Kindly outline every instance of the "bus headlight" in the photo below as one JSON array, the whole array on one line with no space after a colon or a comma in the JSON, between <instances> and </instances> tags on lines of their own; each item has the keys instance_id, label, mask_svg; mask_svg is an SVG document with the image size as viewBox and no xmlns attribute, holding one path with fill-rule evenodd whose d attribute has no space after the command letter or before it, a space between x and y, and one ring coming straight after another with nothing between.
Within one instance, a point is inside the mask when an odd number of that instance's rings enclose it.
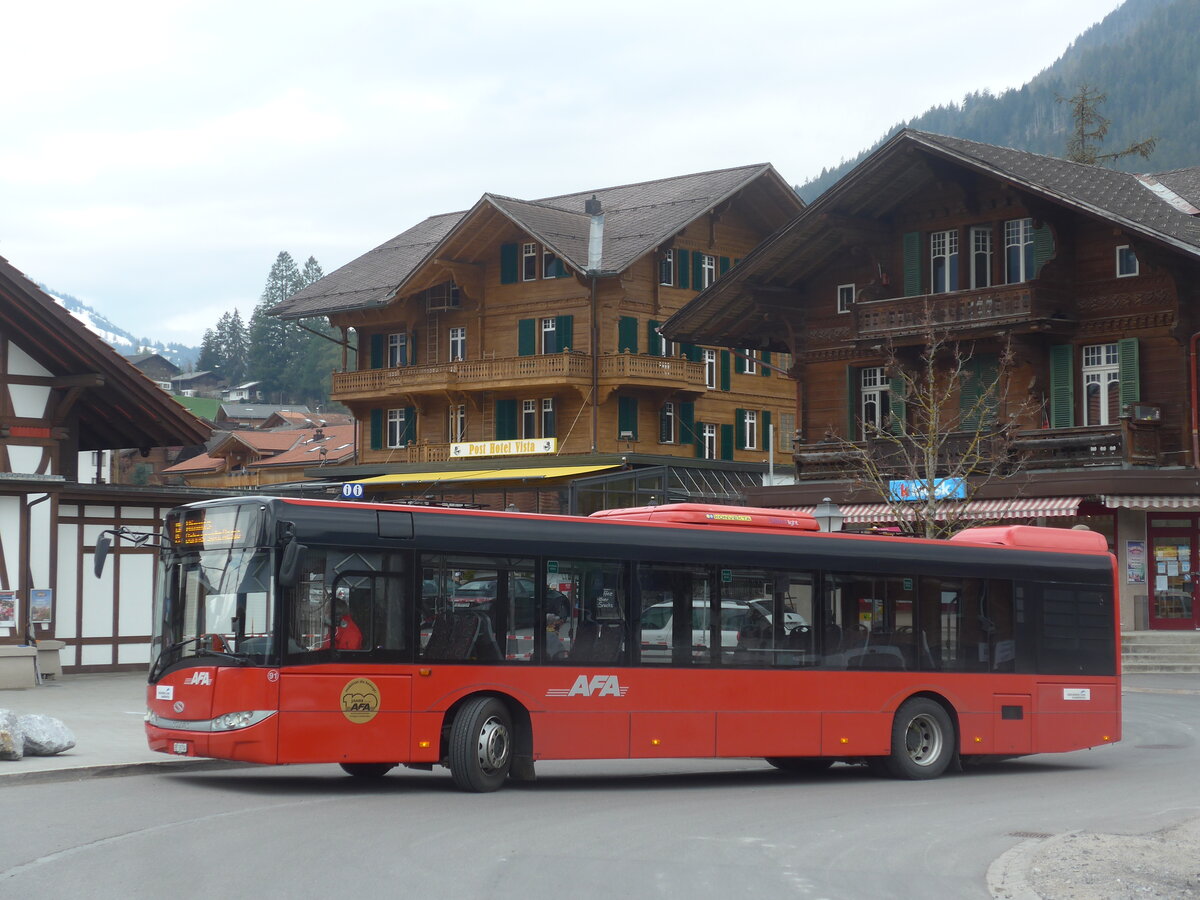
<instances>
[{"instance_id":1,"label":"bus headlight","mask_svg":"<svg viewBox=\"0 0 1200 900\"><path fill-rule=\"evenodd\" d=\"M170 730L201 732L222 732L243 729L263 721L274 714L274 710L251 710L227 713L210 720L182 720L166 718L151 711L147 712L145 719L147 723L159 728Z\"/></svg>"}]
</instances>

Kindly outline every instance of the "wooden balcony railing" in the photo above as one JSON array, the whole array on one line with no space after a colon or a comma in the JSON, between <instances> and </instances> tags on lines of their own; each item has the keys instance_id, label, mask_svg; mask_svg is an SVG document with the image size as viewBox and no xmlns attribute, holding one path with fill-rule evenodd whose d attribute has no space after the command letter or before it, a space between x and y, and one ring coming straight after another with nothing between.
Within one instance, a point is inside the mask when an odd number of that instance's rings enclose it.
<instances>
[{"instance_id":1,"label":"wooden balcony railing","mask_svg":"<svg viewBox=\"0 0 1200 900\"><path fill-rule=\"evenodd\" d=\"M887 339L898 340L924 336L932 328L951 332L982 328L1012 327L1019 331L1024 326L1031 328L1056 320L1071 321L1072 313L1061 290L1050 286L1022 283L947 293L858 302L852 307L857 335L862 339Z\"/></svg>"},{"instance_id":2,"label":"wooden balcony railing","mask_svg":"<svg viewBox=\"0 0 1200 900\"><path fill-rule=\"evenodd\" d=\"M359 400L408 394L439 393L446 390L492 390L515 387L576 385L586 388L592 382L591 357L584 353L569 351L557 354L461 361L432 365L360 370L351 372L333 373L331 398L338 401ZM624 353L601 357L599 361L599 378L602 383L626 385L653 385L675 390L705 391L704 365L681 357L671 358Z\"/></svg>"},{"instance_id":3,"label":"wooden balcony railing","mask_svg":"<svg viewBox=\"0 0 1200 900\"><path fill-rule=\"evenodd\" d=\"M1158 423L1138 423L1126 416L1117 425L1023 430L1004 435L998 433L987 435L979 463L980 474L985 470L1009 473L1016 471L1114 466L1159 466L1162 460ZM803 480L828 480L848 477L861 470L861 458L868 454L882 473L897 478L910 478L903 461L905 456L895 442L888 440L872 440L847 444L839 442L796 444L794 456L798 479ZM968 445L977 436L971 432L950 435L940 452L947 458L961 459Z\"/></svg>"}]
</instances>

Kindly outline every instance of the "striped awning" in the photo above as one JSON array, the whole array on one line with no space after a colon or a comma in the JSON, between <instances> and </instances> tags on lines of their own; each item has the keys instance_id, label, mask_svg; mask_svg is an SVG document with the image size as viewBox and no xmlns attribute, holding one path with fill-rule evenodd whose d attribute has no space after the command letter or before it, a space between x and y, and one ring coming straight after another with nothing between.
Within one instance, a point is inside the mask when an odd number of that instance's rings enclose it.
<instances>
[{"instance_id":1,"label":"striped awning","mask_svg":"<svg viewBox=\"0 0 1200 900\"><path fill-rule=\"evenodd\" d=\"M1136 495L1102 495L1101 499L1106 506L1112 508L1121 508L1146 510L1151 509L1200 510L1200 496L1172 495L1158 495L1154 496Z\"/></svg>"},{"instance_id":2,"label":"striped awning","mask_svg":"<svg viewBox=\"0 0 1200 900\"><path fill-rule=\"evenodd\" d=\"M1076 515L1082 497L1035 497L977 500L953 505L955 516L960 519L987 520L1022 519L1071 516ZM841 507L844 517L844 524L867 524L897 521L897 514L893 506L885 503L851 504ZM796 507L797 511L813 513L815 506ZM948 508L953 504L943 504Z\"/></svg>"}]
</instances>

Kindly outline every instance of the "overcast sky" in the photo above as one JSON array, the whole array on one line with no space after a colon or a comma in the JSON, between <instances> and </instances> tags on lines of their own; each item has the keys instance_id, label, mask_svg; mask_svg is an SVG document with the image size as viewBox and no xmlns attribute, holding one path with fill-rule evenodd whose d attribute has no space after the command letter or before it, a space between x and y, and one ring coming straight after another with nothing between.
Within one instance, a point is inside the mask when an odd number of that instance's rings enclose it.
<instances>
[{"instance_id":1,"label":"overcast sky","mask_svg":"<svg viewBox=\"0 0 1200 900\"><path fill-rule=\"evenodd\" d=\"M311 254L329 272L430 215L469 208L485 190L525 199L767 161L795 185L871 145L893 124L972 91L1020 86L1059 57L1075 37L1120 5L1120 0L1015 0L985 5L926 0L647 2L323 2L61 1L6 5L0 71L0 254L37 281L77 297L136 335L198 344L204 330L234 306L248 319L278 251L287 249L300 265Z\"/></svg>"}]
</instances>

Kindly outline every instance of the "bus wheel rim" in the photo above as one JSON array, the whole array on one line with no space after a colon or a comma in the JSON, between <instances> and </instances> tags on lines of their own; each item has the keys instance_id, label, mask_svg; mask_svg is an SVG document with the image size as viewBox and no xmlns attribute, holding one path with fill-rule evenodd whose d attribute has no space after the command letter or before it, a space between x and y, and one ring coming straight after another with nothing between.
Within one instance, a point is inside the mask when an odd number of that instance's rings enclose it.
<instances>
[{"instance_id":1,"label":"bus wheel rim","mask_svg":"<svg viewBox=\"0 0 1200 900\"><path fill-rule=\"evenodd\" d=\"M487 774L494 774L502 770L507 763L510 745L508 731L505 725L498 717L492 716L485 721L480 730L478 745L478 758L481 769Z\"/></svg>"},{"instance_id":2,"label":"bus wheel rim","mask_svg":"<svg viewBox=\"0 0 1200 900\"><path fill-rule=\"evenodd\" d=\"M915 765L926 766L934 764L941 755L943 736L940 726L932 716L923 714L915 717L908 724L905 734L905 746L908 757Z\"/></svg>"}]
</instances>

